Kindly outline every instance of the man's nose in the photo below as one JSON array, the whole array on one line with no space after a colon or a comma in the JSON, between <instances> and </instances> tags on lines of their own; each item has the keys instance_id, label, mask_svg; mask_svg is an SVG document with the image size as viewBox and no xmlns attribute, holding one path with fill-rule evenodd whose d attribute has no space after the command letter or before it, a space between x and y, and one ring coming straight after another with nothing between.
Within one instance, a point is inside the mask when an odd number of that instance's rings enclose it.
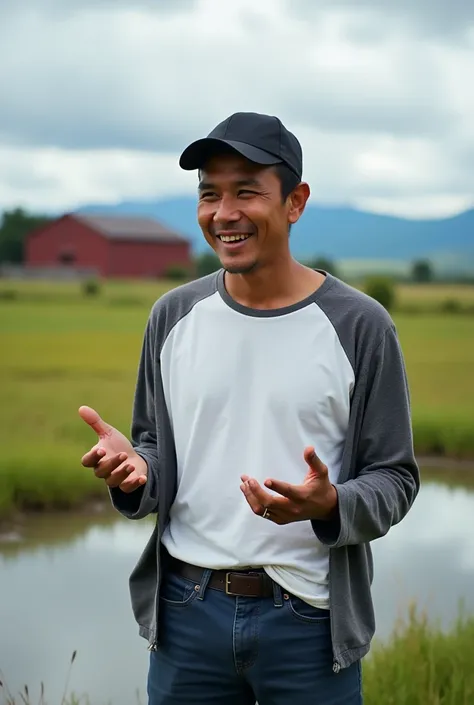
<instances>
[{"instance_id":1,"label":"man's nose","mask_svg":"<svg viewBox=\"0 0 474 705\"><path fill-rule=\"evenodd\" d=\"M223 197L218 202L213 219L215 223L224 224L230 222L237 222L241 217L241 213L234 199Z\"/></svg>"}]
</instances>

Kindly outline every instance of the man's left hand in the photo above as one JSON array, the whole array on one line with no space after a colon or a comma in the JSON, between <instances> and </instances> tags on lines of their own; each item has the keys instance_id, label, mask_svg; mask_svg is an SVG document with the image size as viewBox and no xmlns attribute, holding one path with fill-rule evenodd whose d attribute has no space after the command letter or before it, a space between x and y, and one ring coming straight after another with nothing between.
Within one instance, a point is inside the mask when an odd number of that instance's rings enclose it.
<instances>
[{"instance_id":1,"label":"man's left hand","mask_svg":"<svg viewBox=\"0 0 474 705\"><path fill-rule=\"evenodd\" d=\"M302 485L295 485L273 479L269 479L264 482L265 487L277 493L277 495L268 492L254 479L246 475L241 476L242 482L241 489L250 507L254 513L272 521L277 524L282 525L297 521L312 520L329 520L337 516L337 492L329 479L327 466L323 464L316 454L314 448L309 447L304 450L304 458L309 468Z\"/></svg>"}]
</instances>

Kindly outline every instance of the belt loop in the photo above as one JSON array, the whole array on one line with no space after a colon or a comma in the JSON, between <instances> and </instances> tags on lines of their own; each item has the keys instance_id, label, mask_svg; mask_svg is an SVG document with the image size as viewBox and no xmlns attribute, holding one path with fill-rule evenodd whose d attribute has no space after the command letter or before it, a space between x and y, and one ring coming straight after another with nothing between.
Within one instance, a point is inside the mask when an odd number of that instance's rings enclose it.
<instances>
[{"instance_id":1,"label":"belt loop","mask_svg":"<svg viewBox=\"0 0 474 705\"><path fill-rule=\"evenodd\" d=\"M210 569L204 569L203 572L201 581L200 586L198 591L198 595L197 599L202 600L204 599L204 595L208 585L211 576L213 571Z\"/></svg>"},{"instance_id":2,"label":"belt loop","mask_svg":"<svg viewBox=\"0 0 474 705\"><path fill-rule=\"evenodd\" d=\"M273 592L274 606L277 607L282 607L283 605L282 590L280 586L275 581L271 581L273 582Z\"/></svg>"}]
</instances>

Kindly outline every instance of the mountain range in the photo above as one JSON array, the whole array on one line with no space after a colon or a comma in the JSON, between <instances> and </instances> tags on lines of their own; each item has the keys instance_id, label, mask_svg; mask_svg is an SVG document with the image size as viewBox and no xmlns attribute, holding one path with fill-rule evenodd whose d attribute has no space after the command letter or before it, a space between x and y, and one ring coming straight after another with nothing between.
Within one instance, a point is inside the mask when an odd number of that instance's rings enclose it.
<instances>
[{"instance_id":1,"label":"mountain range","mask_svg":"<svg viewBox=\"0 0 474 705\"><path fill-rule=\"evenodd\" d=\"M349 207L333 207L310 203L291 233L291 249L294 256L300 259L307 259L323 256L337 261L346 260L394 260L407 262L422 258L429 258L438 266L473 269L474 265L474 209L444 219L417 220L373 213ZM77 212L116 215L136 215L152 217L189 238L196 254L207 251L208 247L196 222L196 201L194 197L177 197L154 201L134 201L81 207Z\"/></svg>"}]
</instances>

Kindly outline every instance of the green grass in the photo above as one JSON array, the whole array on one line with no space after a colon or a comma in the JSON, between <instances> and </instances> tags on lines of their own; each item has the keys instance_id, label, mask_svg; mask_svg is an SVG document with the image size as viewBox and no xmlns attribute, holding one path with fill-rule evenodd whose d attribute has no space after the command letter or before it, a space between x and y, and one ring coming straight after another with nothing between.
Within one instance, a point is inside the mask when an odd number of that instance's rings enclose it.
<instances>
[{"instance_id":1,"label":"green grass","mask_svg":"<svg viewBox=\"0 0 474 705\"><path fill-rule=\"evenodd\" d=\"M80 466L80 458L96 440L94 434L78 417L77 408L84 403L97 407L110 422L127 431L129 426L138 359L144 327L151 305L168 287L155 283L128 285L114 282L97 298L84 298L77 284L34 283L22 285L18 300L0 302L1 353L0 358L0 385L2 400L0 407L0 515L8 509L38 507L58 508L78 503L100 491L97 482L90 472ZM139 300L140 304L115 304L118 297L122 301Z\"/></svg>"},{"instance_id":2,"label":"green grass","mask_svg":"<svg viewBox=\"0 0 474 705\"><path fill-rule=\"evenodd\" d=\"M144 327L151 305L170 285L162 282L112 282L105 284L98 297L83 297L79 283L26 282L21 284L5 281L0 283L0 291L15 291L13 300L0 300L0 485L0 516L13 508L72 506L101 491L92 473L80 466L80 458L96 440L94 433L78 418L77 409L82 404L92 405L111 423L128 433L136 374ZM412 397L415 441L418 455L435 454L474 459L474 317L451 315L416 315L398 313L394 315L405 355Z\"/></svg>"},{"instance_id":3,"label":"green grass","mask_svg":"<svg viewBox=\"0 0 474 705\"><path fill-rule=\"evenodd\" d=\"M363 667L365 705L471 705L474 701L474 670L472 666L472 650L474 646L474 617L461 617L450 631L443 631L427 620L426 616L417 614L414 607L406 620L400 624L387 644L375 644Z\"/></svg>"},{"instance_id":4,"label":"green grass","mask_svg":"<svg viewBox=\"0 0 474 705\"><path fill-rule=\"evenodd\" d=\"M474 669L472 665L472 651L474 644L474 616L469 617L461 616L455 625L448 631L442 630L413 608L405 620L398 625L391 639L383 644L374 642L370 653L363 662L363 677L364 705L471 705L474 701ZM19 696L7 693L4 682L5 705L33 705L27 686ZM80 699L66 692L70 669L66 675L65 697L60 705L77 705L90 703L86 697ZM40 705L47 705L47 695L42 686ZM72 655L70 666L74 663L75 654Z\"/></svg>"},{"instance_id":5,"label":"green grass","mask_svg":"<svg viewBox=\"0 0 474 705\"><path fill-rule=\"evenodd\" d=\"M430 454L463 457L474 457L474 317L439 315L417 316L394 314L406 362L412 400L414 433L416 448L419 454Z\"/></svg>"}]
</instances>

